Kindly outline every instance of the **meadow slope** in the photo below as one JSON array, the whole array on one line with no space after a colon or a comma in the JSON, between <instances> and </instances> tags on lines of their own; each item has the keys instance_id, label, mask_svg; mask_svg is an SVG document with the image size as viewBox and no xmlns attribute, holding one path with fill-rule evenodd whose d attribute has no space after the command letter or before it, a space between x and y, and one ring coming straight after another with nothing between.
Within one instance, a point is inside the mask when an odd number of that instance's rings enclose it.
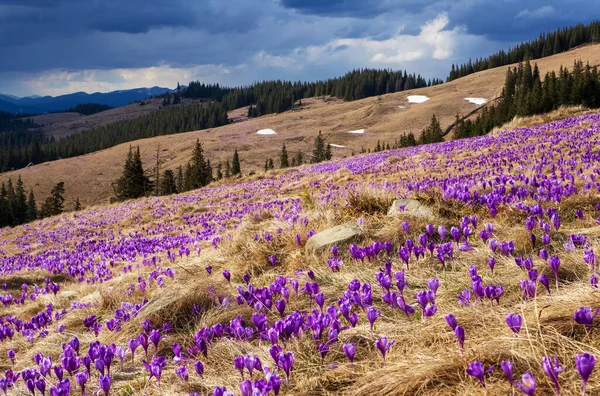
<instances>
[{"instance_id":1,"label":"meadow slope","mask_svg":"<svg viewBox=\"0 0 600 396\"><path fill-rule=\"evenodd\" d=\"M505 80L506 66L477 73L442 85L391 94L350 102L322 98L305 99L300 110L271 115L212 129L147 139L124 144L84 156L55 161L0 175L0 182L21 175L27 188L33 188L38 200L42 199L58 181L65 181L67 207L72 208L77 196L87 206L108 201L112 193L110 185L119 176L130 145L140 146L145 166L149 169L154 165L153 157L160 146L164 169L169 168L173 169L188 162L196 138L201 140L213 165L230 159L236 147L240 153L243 172L262 171L265 159L272 157L277 164L281 147L284 142L290 152L303 151L305 159L309 157L316 134L321 130L327 142L346 147L333 149L334 158L349 157L353 152L359 153L363 147L373 149L378 140L392 143L404 133L413 132L417 134L427 125L434 114L439 118L443 129L453 122L457 113L466 114L477 108L475 104L467 102L464 98L483 98L491 100L499 96ZM560 66L571 67L575 59L595 65L600 65L600 44L581 47L565 53L537 60L542 75L551 70L558 70ZM431 99L423 103L408 103L407 97L411 95L425 95ZM274 129L278 134L263 136L255 134L259 129ZM347 131L366 129L365 134L351 134ZM232 117L243 115L243 111L233 111ZM83 119L102 117L103 112ZM145 108L133 105L135 111ZM104 113L119 112L115 109Z\"/></svg>"},{"instance_id":2,"label":"meadow slope","mask_svg":"<svg viewBox=\"0 0 600 396\"><path fill-rule=\"evenodd\" d=\"M100 392L99 374L110 366L110 393L158 395L212 394L216 386L241 395L253 392L289 394L484 395L482 384L464 371L475 361L496 368L484 376L488 395L506 395L511 389L500 367L501 361L512 361L515 381L528 371L536 378L538 395L552 394L553 384L542 368L542 357L554 355L565 369L557 375L563 395L581 394L581 381L574 363L576 354L589 353L599 357L596 321L573 315L582 307L600 306L596 277L599 227L600 113L591 113L542 125L497 132L482 137L382 152L256 176L175 196L137 200L114 206L101 206L0 231L0 296L0 357L16 351L14 360L0 358L0 371L13 370L46 386L78 388L76 378L86 379L87 393ZM353 245L343 244L313 255L304 248L312 234L351 221L363 232ZM416 198L433 211L429 219L406 214L386 215L394 198ZM0 377L0 387L14 383L9 394L27 394L25 381L8 374ZM445 317L452 313L465 335L462 349ZM523 318L519 331L514 333L504 321L509 313ZM600 393L600 375L594 371L587 386L589 394ZM56 374L42 376L48 366L64 366L64 379L59 383ZM352 364L342 349L344 344L353 344L357 351ZM393 341L384 361L375 343ZM151 377L141 360L150 361Z\"/></svg>"}]
</instances>

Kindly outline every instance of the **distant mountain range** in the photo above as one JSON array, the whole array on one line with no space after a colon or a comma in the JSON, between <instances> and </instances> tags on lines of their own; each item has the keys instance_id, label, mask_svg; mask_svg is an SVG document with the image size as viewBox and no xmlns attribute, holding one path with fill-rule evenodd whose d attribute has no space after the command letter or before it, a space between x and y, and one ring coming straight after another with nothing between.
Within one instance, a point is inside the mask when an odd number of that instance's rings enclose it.
<instances>
[{"instance_id":1,"label":"distant mountain range","mask_svg":"<svg viewBox=\"0 0 600 396\"><path fill-rule=\"evenodd\" d=\"M83 92L78 92L55 97L49 96L37 96L37 95L20 98L12 95L0 94L0 111L4 111L14 113L47 113L51 112L62 111L73 108L78 104L87 103L94 103L107 105L113 107L118 107L123 106L135 101L146 99L153 96L161 95L168 91L175 92L171 89L156 86L151 88L139 88L127 90L121 90L104 93L94 93L90 94Z\"/></svg>"}]
</instances>

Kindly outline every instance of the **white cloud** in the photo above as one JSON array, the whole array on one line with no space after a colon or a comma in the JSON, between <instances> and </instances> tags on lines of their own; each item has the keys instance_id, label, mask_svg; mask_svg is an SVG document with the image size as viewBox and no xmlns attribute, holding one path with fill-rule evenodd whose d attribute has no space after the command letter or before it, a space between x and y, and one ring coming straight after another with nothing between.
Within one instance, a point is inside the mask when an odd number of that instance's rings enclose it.
<instances>
[{"instance_id":1,"label":"white cloud","mask_svg":"<svg viewBox=\"0 0 600 396\"><path fill-rule=\"evenodd\" d=\"M547 17L555 13L556 11L554 7L549 5L535 9L531 10L527 9L521 11L517 14L515 18L520 19L542 19Z\"/></svg>"},{"instance_id":2,"label":"white cloud","mask_svg":"<svg viewBox=\"0 0 600 396\"><path fill-rule=\"evenodd\" d=\"M229 75L245 68L245 64L234 67L228 67L221 65L204 65L186 68L178 68L167 65L144 68L116 69L108 70L94 70L72 71L58 70L46 72L41 74L27 77L24 82L27 91L34 92L42 92L46 95L59 95L64 93L81 91L88 92L104 92L142 87L149 87L157 85L173 88L177 83L186 84L190 81L198 79L209 83L226 81Z\"/></svg>"},{"instance_id":3,"label":"white cloud","mask_svg":"<svg viewBox=\"0 0 600 396\"><path fill-rule=\"evenodd\" d=\"M438 16L422 25L419 34L413 35L403 33L402 27L394 36L384 40L377 40L370 38L359 38L355 39L343 38L333 40L321 45L297 48L284 58L281 67L285 67L302 63L307 64L326 64L342 62L349 65L359 64L363 66L380 67L406 67L406 63L418 61L437 60L448 60L452 58L459 47L479 45L484 39L480 37L467 34L465 28L458 26L451 29L446 29L450 22L447 14L439 14ZM267 54L261 51L260 58L268 58ZM276 62L272 62L272 66L278 66Z\"/></svg>"}]
</instances>

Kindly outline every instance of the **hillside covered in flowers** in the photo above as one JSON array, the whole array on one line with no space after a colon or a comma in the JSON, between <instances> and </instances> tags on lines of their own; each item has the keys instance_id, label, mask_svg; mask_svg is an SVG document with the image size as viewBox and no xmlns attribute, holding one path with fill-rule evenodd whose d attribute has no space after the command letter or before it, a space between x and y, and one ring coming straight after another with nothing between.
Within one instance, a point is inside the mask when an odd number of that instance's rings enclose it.
<instances>
[{"instance_id":1,"label":"hillside covered in flowers","mask_svg":"<svg viewBox=\"0 0 600 396\"><path fill-rule=\"evenodd\" d=\"M600 229L600 113L590 113L537 126L496 132L485 136L387 151L251 176L236 183L216 184L189 193L94 208L0 230L0 391L6 394L70 395L83 394L209 395L346 394L490 394L575 394L600 392L600 373L594 370L594 356L599 356L596 315L600 306L597 257ZM309 246L322 231L344 224L357 231L353 238L313 249ZM387 214L395 199L415 199L428 209L425 216L403 211Z\"/></svg>"}]
</instances>

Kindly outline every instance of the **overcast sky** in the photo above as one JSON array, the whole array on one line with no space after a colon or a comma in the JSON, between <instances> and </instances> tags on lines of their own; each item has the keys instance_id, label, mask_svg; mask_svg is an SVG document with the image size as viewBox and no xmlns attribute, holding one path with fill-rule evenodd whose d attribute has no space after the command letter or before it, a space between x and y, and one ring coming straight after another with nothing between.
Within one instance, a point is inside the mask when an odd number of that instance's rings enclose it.
<instances>
[{"instance_id":1,"label":"overcast sky","mask_svg":"<svg viewBox=\"0 0 600 396\"><path fill-rule=\"evenodd\" d=\"M436 77L445 78L452 64L487 55L525 40L533 39L543 32L581 22L585 23L600 17L600 2L585 0L540 1L532 0L32 0L0 0L0 92L16 95L56 95L78 91L97 92L157 85L170 87L196 79L228 85L239 85L265 79L312 80L338 76L353 68L368 67L403 69L420 73L427 78Z\"/></svg>"}]
</instances>

